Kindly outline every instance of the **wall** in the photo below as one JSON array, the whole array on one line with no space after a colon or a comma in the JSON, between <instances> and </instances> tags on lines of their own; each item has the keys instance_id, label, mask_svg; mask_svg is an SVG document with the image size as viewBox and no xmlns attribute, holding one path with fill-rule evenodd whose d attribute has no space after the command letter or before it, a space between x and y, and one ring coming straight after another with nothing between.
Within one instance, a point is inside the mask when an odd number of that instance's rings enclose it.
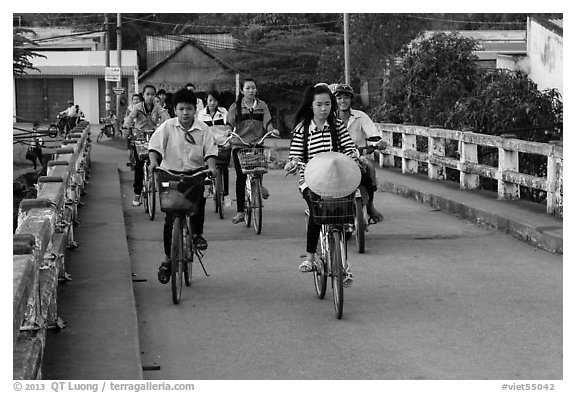
<instances>
[{"instance_id":1,"label":"wall","mask_svg":"<svg viewBox=\"0 0 576 393\"><path fill-rule=\"evenodd\" d=\"M76 77L73 82L74 96L75 104L79 105L85 116L85 120L91 123L98 123L99 119L98 114L98 78L91 76L87 76L83 77Z\"/></svg>"},{"instance_id":2,"label":"wall","mask_svg":"<svg viewBox=\"0 0 576 393\"><path fill-rule=\"evenodd\" d=\"M83 122L74 128L67 139L62 141L62 147L57 149L53 160L48 162L47 176L41 176L38 180L38 195L36 199L25 199L20 202L18 217L18 226L13 238L13 379L24 380L42 379L42 362L48 329L57 329L61 327L57 305L57 289L59 281L67 281L65 250L77 248L73 228L77 223L77 210L90 168L90 144L88 136L90 128L89 123Z\"/></svg>"},{"instance_id":3,"label":"wall","mask_svg":"<svg viewBox=\"0 0 576 393\"><path fill-rule=\"evenodd\" d=\"M529 60L529 77L537 84L539 89L556 88L562 95L563 91L563 39L562 35L558 34L544 26L534 19L529 17L527 27L528 31L527 36L527 52Z\"/></svg>"}]
</instances>

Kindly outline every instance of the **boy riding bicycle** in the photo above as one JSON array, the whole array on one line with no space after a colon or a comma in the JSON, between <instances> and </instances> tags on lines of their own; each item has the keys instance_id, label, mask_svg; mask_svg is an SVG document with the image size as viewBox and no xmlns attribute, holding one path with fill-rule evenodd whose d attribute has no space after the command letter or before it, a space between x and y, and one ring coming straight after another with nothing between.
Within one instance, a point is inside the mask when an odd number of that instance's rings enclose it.
<instances>
[{"instance_id":1,"label":"boy riding bicycle","mask_svg":"<svg viewBox=\"0 0 576 393\"><path fill-rule=\"evenodd\" d=\"M196 109L196 95L191 90L181 89L173 95L173 103L176 117L168 120L160 125L150 139L149 146L150 172L161 163L161 167L176 172L183 173L193 171L206 166L216 174L216 158L218 154L218 149L213 136L206 124L195 119ZM166 284L170 278L170 259L171 233L174 215L168 212L165 219L163 236L165 259L159 267L158 278L161 283ZM193 241L196 247L201 250L207 248L207 243L203 236L205 205L205 199L201 197L198 201L199 205L198 212L191 217Z\"/></svg>"}]
</instances>

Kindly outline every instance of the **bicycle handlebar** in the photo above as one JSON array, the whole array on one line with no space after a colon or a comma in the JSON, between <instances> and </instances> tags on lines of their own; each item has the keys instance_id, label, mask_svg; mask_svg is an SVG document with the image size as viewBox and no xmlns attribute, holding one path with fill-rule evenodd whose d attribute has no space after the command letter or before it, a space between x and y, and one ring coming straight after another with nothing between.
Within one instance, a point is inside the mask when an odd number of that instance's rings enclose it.
<instances>
[{"instance_id":1,"label":"bicycle handlebar","mask_svg":"<svg viewBox=\"0 0 576 393\"><path fill-rule=\"evenodd\" d=\"M186 178L188 179L200 176L201 175L206 175L207 177L211 177L212 175L212 170L209 168L205 167L202 169L198 171L191 174L187 174L181 173L157 166L158 167L155 167L153 171L155 172L162 171L177 177Z\"/></svg>"},{"instance_id":2,"label":"bicycle handlebar","mask_svg":"<svg viewBox=\"0 0 576 393\"><path fill-rule=\"evenodd\" d=\"M280 138L278 134L277 135L277 130L273 129L275 130L268 131L265 135L256 142L249 143L244 140L243 138L233 131L230 132L230 134L222 144L223 145L224 145L230 141L231 139L235 137L239 139L244 145L249 146L255 146L261 144L267 138L271 136L276 138Z\"/></svg>"}]
</instances>

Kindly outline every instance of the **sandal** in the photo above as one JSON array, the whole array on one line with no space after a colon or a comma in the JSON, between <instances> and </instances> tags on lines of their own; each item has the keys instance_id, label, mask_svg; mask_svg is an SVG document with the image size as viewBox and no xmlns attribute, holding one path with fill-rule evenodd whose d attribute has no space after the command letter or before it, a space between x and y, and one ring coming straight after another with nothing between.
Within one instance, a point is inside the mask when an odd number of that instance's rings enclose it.
<instances>
[{"instance_id":1,"label":"sandal","mask_svg":"<svg viewBox=\"0 0 576 393\"><path fill-rule=\"evenodd\" d=\"M307 259L300 264L299 269L302 273L308 273L313 271L314 269L314 262Z\"/></svg>"},{"instance_id":2,"label":"sandal","mask_svg":"<svg viewBox=\"0 0 576 393\"><path fill-rule=\"evenodd\" d=\"M233 223L236 224L237 224L244 221L244 212L240 212L236 214L236 215L232 220Z\"/></svg>"},{"instance_id":3,"label":"sandal","mask_svg":"<svg viewBox=\"0 0 576 393\"><path fill-rule=\"evenodd\" d=\"M159 268L158 273L158 278L159 282L163 284L167 284L169 282L171 275L171 266L170 262L162 262Z\"/></svg>"},{"instance_id":4,"label":"sandal","mask_svg":"<svg viewBox=\"0 0 576 393\"><path fill-rule=\"evenodd\" d=\"M349 268L349 267L345 269L344 273L343 282L342 284L344 288L348 288L349 287L352 285L354 279L352 273L350 273Z\"/></svg>"}]
</instances>

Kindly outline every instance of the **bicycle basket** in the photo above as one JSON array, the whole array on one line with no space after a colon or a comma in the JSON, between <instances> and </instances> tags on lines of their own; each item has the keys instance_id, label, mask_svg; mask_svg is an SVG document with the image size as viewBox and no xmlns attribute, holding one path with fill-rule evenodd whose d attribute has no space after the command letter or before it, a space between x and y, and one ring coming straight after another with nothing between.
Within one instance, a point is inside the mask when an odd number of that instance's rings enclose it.
<instances>
[{"instance_id":1,"label":"bicycle basket","mask_svg":"<svg viewBox=\"0 0 576 393\"><path fill-rule=\"evenodd\" d=\"M193 179L183 179L182 177L170 174L159 170L155 175L157 183L157 189L159 193L160 210L165 213L176 213L192 215L198 212L199 202L203 195L203 177L199 176Z\"/></svg>"},{"instance_id":2,"label":"bicycle basket","mask_svg":"<svg viewBox=\"0 0 576 393\"><path fill-rule=\"evenodd\" d=\"M135 140L134 143L138 156L138 160L143 161L145 161L148 157L148 142L139 140Z\"/></svg>"},{"instance_id":3,"label":"bicycle basket","mask_svg":"<svg viewBox=\"0 0 576 393\"><path fill-rule=\"evenodd\" d=\"M269 148L265 147L255 147L253 148L248 148L240 149L238 156L241 168L244 173L251 171L258 170L262 170L267 173L268 163L268 158L270 154Z\"/></svg>"},{"instance_id":4,"label":"bicycle basket","mask_svg":"<svg viewBox=\"0 0 576 393\"><path fill-rule=\"evenodd\" d=\"M334 224L338 225L345 224L350 224L354 222L354 193L346 197L340 198L321 198L317 196L317 199L311 198L312 215L314 223L319 225L326 224Z\"/></svg>"}]
</instances>

